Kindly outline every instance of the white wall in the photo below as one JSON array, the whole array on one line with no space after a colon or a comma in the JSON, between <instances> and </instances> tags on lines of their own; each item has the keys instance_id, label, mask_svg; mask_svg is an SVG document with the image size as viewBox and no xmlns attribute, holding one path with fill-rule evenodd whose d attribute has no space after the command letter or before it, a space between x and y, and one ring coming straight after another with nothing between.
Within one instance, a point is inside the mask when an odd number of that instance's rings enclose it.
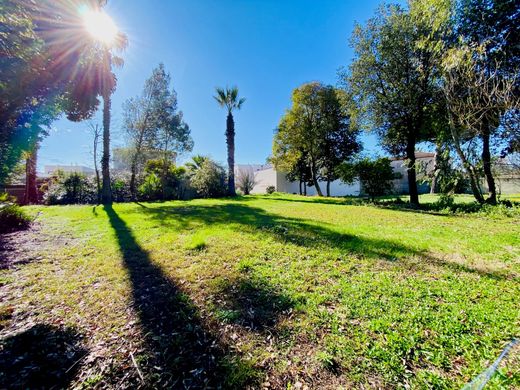
<instances>
[{"instance_id":1,"label":"white wall","mask_svg":"<svg viewBox=\"0 0 520 390\"><path fill-rule=\"evenodd\" d=\"M254 194L265 194L267 186L274 186L277 192L294 193L299 195L299 182L291 182L286 179L285 173L275 171L274 168L269 168L255 172L255 178L256 184L251 193ZM360 194L360 183L357 181L350 185L344 183L339 180L331 182L330 187L331 196L345 196L349 195L356 196ZM311 187L307 186L307 195L313 196L317 194L315 187ZM324 196L326 193L326 182L320 182L320 187Z\"/></svg>"},{"instance_id":2,"label":"white wall","mask_svg":"<svg viewBox=\"0 0 520 390\"><path fill-rule=\"evenodd\" d=\"M359 181L356 181L352 184L346 184L339 180L336 180L330 183L330 196L358 196L360 193L360 185ZM307 187L307 194L312 196L317 194L316 188L314 186L310 187ZM321 182L320 180L319 184L323 195L326 195L326 182Z\"/></svg>"},{"instance_id":3,"label":"white wall","mask_svg":"<svg viewBox=\"0 0 520 390\"><path fill-rule=\"evenodd\" d=\"M272 168L265 169L255 172L255 180L256 184L251 192L253 194L265 194L267 186L277 186L277 172Z\"/></svg>"}]
</instances>

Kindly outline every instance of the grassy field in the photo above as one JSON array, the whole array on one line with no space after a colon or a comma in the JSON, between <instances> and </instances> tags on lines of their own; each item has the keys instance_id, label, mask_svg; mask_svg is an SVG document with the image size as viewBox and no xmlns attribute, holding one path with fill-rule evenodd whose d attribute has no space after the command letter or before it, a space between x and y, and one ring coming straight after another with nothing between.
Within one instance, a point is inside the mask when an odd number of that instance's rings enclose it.
<instances>
[{"instance_id":1,"label":"grassy field","mask_svg":"<svg viewBox=\"0 0 520 390\"><path fill-rule=\"evenodd\" d=\"M357 204L341 199L323 199L275 194L227 199L135 204L116 204L111 207L73 206L27 208L36 217L36 227L30 231L5 236L0 295L1 307L0 387L30 387L43 382L50 386L104 387L245 388L313 389L342 388L459 388L487 367L514 336L520 336L520 217L477 214L457 215ZM492 380L489 389L520 387L518 349Z\"/></svg>"}]
</instances>

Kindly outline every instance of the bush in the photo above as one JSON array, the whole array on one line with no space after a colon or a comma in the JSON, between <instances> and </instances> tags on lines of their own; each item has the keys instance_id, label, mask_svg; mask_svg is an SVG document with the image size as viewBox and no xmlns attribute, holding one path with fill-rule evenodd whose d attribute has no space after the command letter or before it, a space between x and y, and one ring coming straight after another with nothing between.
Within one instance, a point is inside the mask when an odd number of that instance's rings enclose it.
<instances>
[{"instance_id":1,"label":"bush","mask_svg":"<svg viewBox=\"0 0 520 390\"><path fill-rule=\"evenodd\" d=\"M253 189L256 184L254 173L252 170L245 169L247 170L241 170L238 172L237 179L237 187L242 191L244 195L249 195L250 193Z\"/></svg>"},{"instance_id":2,"label":"bush","mask_svg":"<svg viewBox=\"0 0 520 390\"><path fill-rule=\"evenodd\" d=\"M139 187L139 196L144 200L161 200L182 199L184 192L184 187L186 172L185 167L177 167L169 161L159 160L148 160L145 167L145 176L142 183Z\"/></svg>"},{"instance_id":3,"label":"bush","mask_svg":"<svg viewBox=\"0 0 520 390\"><path fill-rule=\"evenodd\" d=\"M94 178L90 178L80 173L74 173L66 174L62 172L58 172L56 177L50 180L46 185L42 186L42 190L45 192L44 197L44 202L51 205L60 204L74 204L95 203L97 200L97 187Z\"/></svg>"},{"instance_id":4,"label":"bush","mask_svg":"<svg viewBox=\"0 0 520 390\"><path fill-rule=\"evenodd\" d=\"M206 198L224 196L226 193L226 177L224 168L219 165L215 162L207 158L195 172L191 178L191 184L199 196Z\"/></svg>"},{"instance_id":5,"label":"bush","mask_svg":"<svg viewBox=\"0 0 520 390\"><path fill-rule=\"evenodd\" d=\"M30 226L31 220L15 202L14 204L14 200L9 198L8 194L0 194L0 233L5 233L18 230L24 229Z\"/></svg>"},{"instance_id":6,"label":"bush","mask_svg":"<svg viewBox=\"0 0 520 390\"><path fill-rule=\"evenodd\" d=\"M338 172L340 179L346 183L351 183L357 178L360 180L362 191L370 197L374 201L375 197L385 195L391 192L393 188L393 180L399 178L399 174L395 174L388 158L380 158L373 160L368 158L364 158L354 163L344 163L339 167Z\"/></svg>"},{"instance_id":7,"label":"bush","mask_svg":"<svg viewBox=\"0 0 520 390\"><path fill-rule=\"evenodd\" d=\"M113 201L118 202L129 202L132 198L130 188L130 178L129 174L116 172L111 174L111 188Z\"/></svg>"},{"instance_id":8,"label":"bush","mask_svg":"<svg viewBox=\"0 0 520 390\"><path fill-rule=\"evenodd\" d=\"M266 187L266 194L268 194L269 195L274 193L275 191L275 187L271 185L271 186Z\"/></svg>"}]
</instances>

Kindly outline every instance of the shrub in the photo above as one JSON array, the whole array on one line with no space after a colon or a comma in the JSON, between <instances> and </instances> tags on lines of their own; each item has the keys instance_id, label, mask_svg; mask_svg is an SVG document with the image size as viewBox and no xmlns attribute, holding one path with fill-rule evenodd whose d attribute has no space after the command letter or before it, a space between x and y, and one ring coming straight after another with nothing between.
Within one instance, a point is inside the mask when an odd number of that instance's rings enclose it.
<instances>
[{"instance_id":1,"label":"shrub","mask_svg":"<svg viewBox=\"0 0 520 390\"><path fill-rule=\"evenodd\" d=\"M139 195L142 199L149 200L161 200L179 199L183 197L186 172L185 167L176 167L173 163L168 160L159 159L147 161L145 168L145 175L143 182L139 188Z\"/></svg>"},{"instance_id":2,"label":"shrub","mask_svg":"<svg viewBox=\"0 0 520 390\"><path fill-rule=\"evenodd\" d=\"M237 179L237 186L244 194L245 195L249 195L250 193L253 189L256 184L257 184L255 180L254 172L250 170L241 170L238 172Z\"/></svg>"},{"instance_id":3,"label":"shrub","mask_svg":"<svg viewBox=\"0 0 520 390\"><path fill-rule=\"evenodd\" d=\"M5 233L26 228L30 225L31 221L30 217L26 215L20 207L6 194L0 194L0 233Z\"/></svg>"},{"instance_id":4,"label":"shrub","mask_svg":"<svg viewBox=\"0 0 520 390\"><path fill-rule=\"evenodd\" d=\"M111 174L111 185L112 197L115 202L129 202L132 198L130 188L130 177L128 173L114 172L116 173Z\"/></svg>"},{"instance_id":5,"label":"shrub","mask_svg":"<svg viewBox=\"0 0 520 390\"><path fill-rule=\"evenodd\" d=\"M275 191L275 187L271 185L272 186L267 186L266 189L266 194L268 194L269 195L274 193Z\"/></svg>"},{"instance_id":6,"label":"shrub","mask_svg":"<svg viewBox=\"0 0 520 390\"><path fill-rule=\"evenodd\" d=\"M217 197L225 195L226 191L226 177L224 168L219 165L215 162L207 158L196 171L191 178L191 184L199 196L206 198L211 197Z\"/></svg>"},{"instance_id":7,"label":"shrub","mask_svg":"<svg viewBox=\"0 0 520 390\"><path fill-rule=\"evenodd\" d=\"M45 193L44 198L45 203L50 204L62 204L95 203L97 200L97 187L94 178L90 178L80 173L74 173L66 174L62 172L58 172L56 177L50 180L42 189Z\"/></svg>"},{"instance_id":8,"label":"shrub","mask_svg":"<svg viewBox=\"0 0 520 390\"><path fill-rule=\"evenodd\" d=\"M393 188L393 180L399 178L399 174L395 174L388 158L380 158L372 160L368 158L364 158L354 163L344 163L339 167L338 172L340 179L346 183L352 183L357 178L360 180L362 191L366 194L373 200L377 196L381 196L390 193Z\"/></svg>"}]
</instances>

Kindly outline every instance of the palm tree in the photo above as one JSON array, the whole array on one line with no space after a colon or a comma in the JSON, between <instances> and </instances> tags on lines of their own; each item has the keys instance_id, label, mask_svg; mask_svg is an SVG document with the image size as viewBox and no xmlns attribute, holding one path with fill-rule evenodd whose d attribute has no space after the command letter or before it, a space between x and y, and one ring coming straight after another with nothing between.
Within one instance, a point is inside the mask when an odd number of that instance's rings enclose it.
<instances>
[{"instance_id":1,"label":"palm tree","mask_svg":"<svg viewBox=\"0 0 520 390\"><path fill-rule=\"evenodd\" d=\"M232 113L235 109L240 109L246 98L238 98L238 89L236 86L231 88L227 87L225 89L217 87L216 90L217 95L213 97L221 107L227 108L228 112L226 126L226 138L228 157L227 155L228 165L228 195L232 196L236 195L235 189L234 170L234 153L235 147L234 138L235 136L234 121Z\"/></svg>"},{"instance_id":2,"label":"palm tree","mask_svg":"<svg viewBox=\"0 0 520 390\"><path fill-rule=\"evenodd\" d=\"M110 160L110 142L111 102L111 97L116 85L116 78L112 71L113 67L122 67L123 63L123 59L113 54L112 50L122 51L126 47L128 42L125 34L119 32L116 37L110 45L105 44L103 51L103 74L102 78L103 82L102 94L103 102L103 149L101 161L102 179L101 199L104 204L111 203L112 199L109 162Z\"/></svg>"},{"instance_id":3,"label":"palm tree","mask_svg":"<svg viewBox=\"0 0 520 390\"><path fill-rule=\"evenodd\" d=\"M192 174L196 172L197 170L201 168L205 161L207 161L209 158L205 156L201 155L194 155L193 157L192 155L192 160L185 163L185 165Z\"/></svg>"}]
</instances>

